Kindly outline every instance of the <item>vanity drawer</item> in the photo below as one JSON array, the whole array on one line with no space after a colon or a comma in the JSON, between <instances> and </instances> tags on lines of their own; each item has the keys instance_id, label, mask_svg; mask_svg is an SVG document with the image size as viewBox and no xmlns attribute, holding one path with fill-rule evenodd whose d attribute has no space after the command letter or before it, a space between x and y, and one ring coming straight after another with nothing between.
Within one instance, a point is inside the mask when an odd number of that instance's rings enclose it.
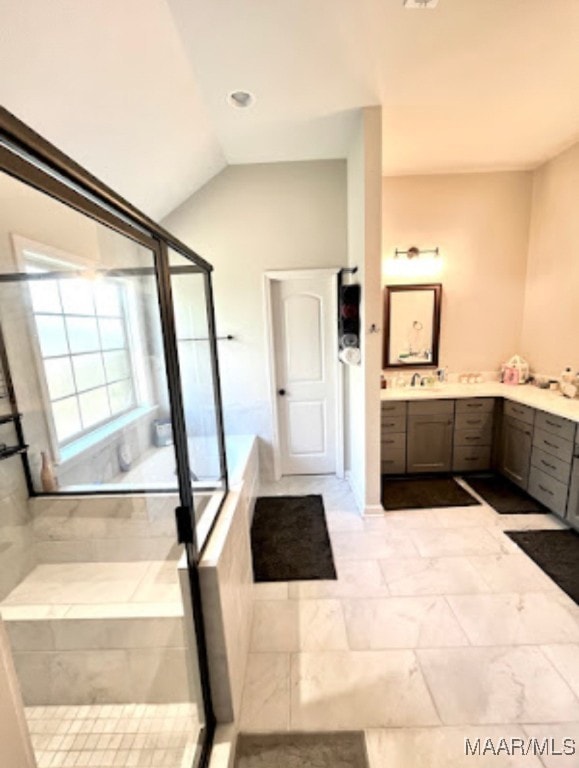
<instances>
[{"instance_id":1,"label":"vanity drawer","mask_svg":"<svg viewBox=\"0 0 579 768\"><path fill-rule=\"evenodd\" d=\"M493 417L492 413L466 413L457 413L455 417L455 426L456 430L487 430L492 432Z\"/></svg>"},{"instance_id":2,"label":"vanity drawer","mask_svg":"<svg viewBox=\"0 0 579 768\"><path fill-rule=\"evenodd\" d=\"M404 401L381 401L381 420L394 416L406 416L407 408L407 403Z\"/></svg>"},{"instance_id":3,"label":"vanity drawer","mask_svg":"<svg viewBox=\"0 0 579 768\"><path fill-rule=\"evenodd\" d=\"M389 435L383 435L381 439L381 454L382 456L388 451L399 450L406 451L406 433L393 433Z\"/></svg>"},{"instance_id":4,"label":"vanity drawer","mask_svg":"<svg viewBox=\"0 0 579 768\"><path fill-rule=\"evenodd\" d=\"M531 425L534 423L535 413L532 407L511 402L512 401L504 400L504 414L515 418L527 424Z\"/></svg>"},{"instance_id":5,"label":"vanity drawer","mask_svg":"<svg viewBox=\"0 0 579 768\"><path fill-rule=\"evenodd\" d=\"M536 428L534 431L533 444L534 446L563 461L570 464L572 460L574 443L570 441L541 429Z\"/></svg>"},{"instance_id":6,"label":"vanity drawer","mask_svg":"<svg viewBox=\"0 0 579 768\"><path fill-rule=\"evenodd\" d=\"M406 433L398 433L382 439L381 446L381 468L382 474L404 474L406 471Z\"/></svg>"},{"instance_id":7,"label":"vanity drawer","mask_svg":"<svg viewBox=\"0 0 579 768\"><path fill-rule=\"evenodd\" d=\"M462 446L454 448L453 470L457 472L478 471L489 469L491 461L491 447L489 445L478 447Z\"/></svg>"},{"instance_id":8,"label":"vanity drawer","mask_svg":"<svg viewBox=\"0 0 579 768\"><path fill-rule=\"evenodd\" d=\"M489 424L486 428L480 429L456 429L454 435L454 446L467 446L486 445L490 446L492 442L492 425Z\"/></svg>"},{"instance_id":9,"label":"vanity drawer","mask_svg":"<svg viewBox=\"0 0 579 768\"><path fill-rule=\"evenodd\" d=\"M558 435L566 440L573 441L575 437L576 426L574 422L564 418L552 415L542 411L537 411L535 422L535 427L543 430L552 434Z\"/></svg>"},{"instance_id":10,"label":"vanity drawer","mask_svg":"<svg viewBox=\"0 0 579 768\"><path fill-rule=\"evenodd\" d=\"M549 509L562 516L565 514L567 500L568 488L566 484L560 482L536 467L532 466L529 477L528 492Z\"/></svg>"},{"instance_id":11,"label":"vanity drawer","mask_svg":"<svg viewBox=\"0 0 579 768\"><path fill-rule=\"evenodd\" d=\"M456 404L456 410L457 414L462 413L467 413L471 414L478 413L492 413L495 401L494 398L467 398L463 399L457 399Z\"/></svg>"},{"instance_id":12,"label":"vanity drawer","mask_svg":"<svg viewBox=\"0 0 579 768\"><path fill-rule=\"evenodd\" d=\"M402 416L382 416L381 423L381 433L383 437L392 433L406 432L406 416Z\"/></svg>"},{"instance_id":13,"label":"vanity drawer","mask_svg":"<svg viewBox=\"0 0 579 768\"><path fill-rule=\"evenodd\" d=\"M568 485L570 474L570 464L534 446L531 459L532 465L563 483Z\"/></svg>"},{"instance_id":14,"label":"vanity drawer","mask_svg":"<svg viewBox=\"0 0 579 768\"><path fill-rule=\"evenodd\" d=\"M408 412L410 416L417 415L448 415L450 416L454 414L454 400L426 400L422 401L413 401L408 403Z\"/></svg>"},{"instance_id":15,"label":"vanity drawer","mask_svg":"<svg viewBox=\"0 0 579 768\"><path fill-rule=\"evenodd\" d=\"M405 449L392 449L382 453L381 460L381 470L382 474L406 474L406 456Z\"/></svg>"}]
</instances>

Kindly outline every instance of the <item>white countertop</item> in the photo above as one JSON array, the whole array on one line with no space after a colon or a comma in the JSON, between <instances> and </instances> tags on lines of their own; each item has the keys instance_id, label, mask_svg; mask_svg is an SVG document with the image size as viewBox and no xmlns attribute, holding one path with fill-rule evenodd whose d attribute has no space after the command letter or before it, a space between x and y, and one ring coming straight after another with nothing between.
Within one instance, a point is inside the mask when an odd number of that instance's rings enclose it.
<instances>
[{"instance_id":1,"label":"white countertop","mask_svg":"<svg viewBox=\"0 0 579 768\"><path fill-rule=\"evenodd\" d=\"M478 384L463 384L455 383L441 384L431 388L425 387L397 387L381 390L381 401L402 401L440 399L455 399L483 397L499 397L532 407L579 423L579 400L566 398L558 393L540 389L530 385L522 385L514 386L502 384L498 382L486 382Z\"/></svg>"}]
</instances>

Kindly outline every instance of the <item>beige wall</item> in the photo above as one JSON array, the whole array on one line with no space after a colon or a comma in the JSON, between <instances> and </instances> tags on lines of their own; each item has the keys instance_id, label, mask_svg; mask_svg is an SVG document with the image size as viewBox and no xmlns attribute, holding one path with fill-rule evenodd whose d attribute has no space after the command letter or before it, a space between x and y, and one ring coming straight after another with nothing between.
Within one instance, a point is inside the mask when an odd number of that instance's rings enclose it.
<instances>
[{"instance_id":1,"label":"beige wall","mask_svg":"<svg viewBox=\"0 0 579 768\"><path fill-rule=\"evenodd\" d=\"M225 423L227 434L257 434L270 444L272 429L267 373L263 288L264 272L268 270L342 266L347 262L346 163L342 160L229 166L169 216L163 223L169 230L214 265L215 304L218 335L233 334L236 340L221 342L219 346ZM270 469L270 453L266 450L263 455L267 473Z\"/></svg>"},{"instance_id":2,"label":"beige wall","mask_svg":"<svg viewBox=\"0 0 579 768\"><path fill-rule=\"evenodd\" d=\"M527 275L521 350L537 372L558 376L566 366L579 370L579 348L577 344L577 334L579 327L579 142L571 148L538 169L534 175L532 218Z\"/></svg>"},{"instance_id":3,"label":"beige wall","mask_svg":"<svg viewBox=\"0 0 579 768\"><path fill-rule=\"evenodd\" d=\"M497 370L501 363L519 349L522 321L532 183L532 174L527 172L508 172L383 178L383 270L396 248L406 249L413 244L421 248L441 247L442 271L438 274L425 273L399 278L383 277L384 284L442 282L443 288L440 364L455 372Z\"/></svg>"},{"instance_id":4,"label":"beige wall","mask_svg":"<svg viewBox=\"0 0 579 768\"><path fill-rule=\"evenodd\" d=\"M362 291L360 329L362 365L344 367L345 391L345 438L347 476L360 510L370 514L382 511L380 496L380 411L379 385L381 358L381 333L369 333L370 326L381 327L381 313L380 264L381 260L381 197L382 193L381 162L381 107L368 107L361 111L348 156L348 265L359 269L349 282L360 283Z\"/></svg>"}]
</instances>

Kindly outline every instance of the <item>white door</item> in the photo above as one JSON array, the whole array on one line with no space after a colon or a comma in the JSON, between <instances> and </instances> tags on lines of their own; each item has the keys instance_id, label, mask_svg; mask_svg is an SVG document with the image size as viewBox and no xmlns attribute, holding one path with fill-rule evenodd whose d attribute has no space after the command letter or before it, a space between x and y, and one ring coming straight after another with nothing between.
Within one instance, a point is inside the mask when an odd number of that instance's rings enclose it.
<instances>
[{"instance_id":1,"label":"white door","mask_svg":"<svg viewBox=\"0 0 579 768\"><path fill-rule=\"evenodd\" d=\"M323 474L336 472L337 370L337 285L335 273L302 278L279 279L272 282L272 307L276 402L278 419L281 474Z\"/></svg>"}]
</instances>

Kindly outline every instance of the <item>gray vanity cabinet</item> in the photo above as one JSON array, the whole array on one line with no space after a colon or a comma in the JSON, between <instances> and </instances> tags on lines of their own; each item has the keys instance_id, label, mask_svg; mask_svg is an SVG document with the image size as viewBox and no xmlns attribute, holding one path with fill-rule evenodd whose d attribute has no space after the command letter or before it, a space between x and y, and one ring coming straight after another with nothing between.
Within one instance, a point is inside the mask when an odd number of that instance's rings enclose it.
<instances>
[{"instance_id":1,"label":"gray vanity cabinet","mask_svg":"<svg viewBox=\"0 0 579 768\"><path fill-rule=\"evenodd\" d=\"M528 491L534 497L559 516L564 517L567 509L576 427L575 422L540 411L536 413Z\"/></svg>"},{"instance_id":2,"label":"gray vanity cabinet","mask_svg":"<svg viewBox=\"0 0 579 768\"><path fill-rule=\"evenodd\" d=\"M381 468L382 474L404 474L406 470L406 422L407 406L406 402L383 402L381 406Z\"/></svg>"},{"instance_id":3,"label":"gray vanity cabinet","mask_svg":"<svg viewBox=\"0 0 579 768\"><path fill-rule=\"evenodd\" d=\"M494 426L494 414L495 402L493 398L470 398L456 400L455 413L454 448L453 455L453 471L460 472L484 471L490 469L492 461L492 450Z\"/></svg>"},{"instance_id":4,"label":"gray vanity cabinet","mask_svg":"<svg viewBox=\"0 0 579 768\"><path fill-rule=\"evenodd\" d=\"M503 422L500 458L500 471L508 478L525 490L528 485L529 472L533 439L533 427L527 422L505 414Z\"/></svg>"},{"instance_id":5,"label":"gray vanity cabinet","mask_svg":"<svg viewBox=\"0 0 579 768\"><path fill-rule=\"evenodd\" d=\"M416 403L409 403L408 410L407 445L407 473L449 472L452 467L452 455L454 424L454 401L445 400Z\"/></svg>"}]
</instances>

